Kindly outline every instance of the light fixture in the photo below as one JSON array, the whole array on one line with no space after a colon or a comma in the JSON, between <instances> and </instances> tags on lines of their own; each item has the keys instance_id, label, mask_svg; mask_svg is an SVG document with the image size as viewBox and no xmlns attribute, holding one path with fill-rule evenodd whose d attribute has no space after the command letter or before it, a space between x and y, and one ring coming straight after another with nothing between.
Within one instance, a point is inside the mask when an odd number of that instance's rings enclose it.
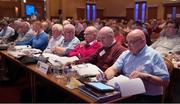
<instances>
[{"instance_id":1,"label":"light fixture","mask_svg":"<svg viewBox=\"0 0 180 104\"><path fill-rule=\"evenodd\" d=\"M24 3L26 3L26 0L23 0Z\"/></svg>"}]
</instances>

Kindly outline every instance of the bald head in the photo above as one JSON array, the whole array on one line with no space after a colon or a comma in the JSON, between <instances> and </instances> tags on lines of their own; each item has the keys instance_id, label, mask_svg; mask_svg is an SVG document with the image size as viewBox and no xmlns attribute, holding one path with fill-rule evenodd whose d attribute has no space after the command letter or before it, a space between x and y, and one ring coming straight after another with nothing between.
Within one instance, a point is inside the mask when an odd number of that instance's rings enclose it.
<instances>
[{"instance_id":1,"label":"bald head","mask_svg":"<svg viewBox=\"0 0 180 104\"><path fill-rule=\"evenodd\" d=\"M97 35L98 31L94 26L88 26L85 30L84 35L85 33L84 38L85 36L85 40L88 44L89 43L93 41L96 40Z\"/></svg>"},{"instance_id":2,"label":"bald head","mask_svg":"<svg viewBox=\"0 0 180 104\"><path fill-rule=\"evenodd\" d=\"M107 35L113 37L114 37L114 33L112 28L107 26L103 27L99 32L99 34Z\"/></svg>"},{"instance_id":3,"label":"bald head","mask_svg":"<svg viewBox=\"0 0 180 104\"><path fill-rule=\"evenodd\" d=\"M146 38L142 30L138 29L136 29L132 31L127 35L127 38L138 38L144 41L146 41Z\"/></svg>"},{"instance_id":4,"label":"bald head","mask_svg":"<svg viewBox=\"0 0 180 104\"><path fill-rule=\"evenodd\" d=\"M93 26L88 26L85 30L85 35L87 33L92 34L96 34L97 35L98 30Z\"/></svg>"},{"instance_id":5,"label":"bald head","mask_svg":"<svg viewBox=\"0 0 180 104\"><path fill-rule=\"evenodd\" d=\"M146 38L142 30L138 29L136 29L132 31L127 35L126 39L128 43L128 47L130 51L134 54L137 54L146 44Z\"/></svg>"},{"instance_id":6,"label":"bald head","mask_svg":"<svg viewBox=\"0 0 180 104\"><path fill-rule=\"evenodd\" d=\"M115 40L114 35L114 33L111 27L106 26L102 28L99 32L99 38L102 43L104 47L110 47Z\"/></svg>"}]
</instances>

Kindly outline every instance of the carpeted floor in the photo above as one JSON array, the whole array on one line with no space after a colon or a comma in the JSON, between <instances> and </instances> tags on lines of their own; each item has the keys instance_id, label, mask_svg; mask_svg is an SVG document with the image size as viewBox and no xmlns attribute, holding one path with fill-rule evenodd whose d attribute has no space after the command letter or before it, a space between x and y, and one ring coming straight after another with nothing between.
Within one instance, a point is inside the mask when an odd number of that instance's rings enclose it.
<instances>
[{"instance_id":1,"label":"carpeted floor","mask_svg":"<svg viewBox=\"0 0 180 104\"><path fill-rule=\"evenodd\" d=\"M3 86L5 85L1 86L0 84L0 94L1 92L0 97L0 103L20 103L20 90L18 86Z\"/></svg>"}]
</instances>

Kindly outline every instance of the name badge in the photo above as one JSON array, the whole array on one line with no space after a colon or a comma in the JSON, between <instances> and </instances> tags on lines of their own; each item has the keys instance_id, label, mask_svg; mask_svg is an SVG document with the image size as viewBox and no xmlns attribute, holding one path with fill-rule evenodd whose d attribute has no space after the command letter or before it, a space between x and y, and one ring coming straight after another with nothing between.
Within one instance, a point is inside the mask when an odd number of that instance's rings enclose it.
<instances>
[{"instance_id":1,"label":"name badge","mask_svg":"<svg viewBox=\"0 0 180 104\"><path fill-rule=\"evenodd\" d=\"M47 74L48 68L49 70L49 65L43 62L39 61L38 60L37 67L38 71L39 70L45 74Z\"/></svg>"},{"instance_id":2,"label":"name badge","mask_svg":"<svg viewBox=\"0 0 180 104\"><path fill-rule=\"evenodd\" d=\"M105 54L105 50L103 50L98 54L101 56Z\"/></svg>"}]
</instances>

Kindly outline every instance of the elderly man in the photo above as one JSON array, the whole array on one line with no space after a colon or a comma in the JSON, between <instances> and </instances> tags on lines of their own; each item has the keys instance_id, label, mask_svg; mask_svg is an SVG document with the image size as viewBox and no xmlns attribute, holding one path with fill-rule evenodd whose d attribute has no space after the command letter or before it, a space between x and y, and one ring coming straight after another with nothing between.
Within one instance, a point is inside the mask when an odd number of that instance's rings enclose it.
<instances>
[{"instance_id":1,"label":"elderly man","mask_svg":"<svg viewBox=\"0 0 180 104\"><path fill-rule=\"evenodd\" d=\"M100 49L94 54L90 56L85 58L81 58L80 60L76 61L75 60L75 64L85 63L89 62L94 64L98 66L101 69L105 71L105 69L106 69L112 65L116 60L122 52L126 50L127 49L122 46L118 42L117 43L115 39L113 30L109 27L105 26L107 27L103 27L99 32L99 34L100 40L103 45L104 46Z\"/></svg>"},{"instance_id":2,"label":"elderly man","mask_svg":"<svg viewBox=\"0 0 180 104\"><path fill-rule=\"evenodd\" d=\"M35 23L34 21L32 25L33 35L34 35L32 39L30 40L25 41L20 43L16 43L16 45L30 45L34 48L42 50L42 51L47 47L48 43L48 38L47 34L43 31L42 25L40 21L35 21Z\"/></svg>"},{"instance_id":3,"label":"elderly man","mask_svg":"<svg viewBox=\"0 0 180 104\"><path fill-rule=\"evenodd\" d=\"M178 33L179 25L177 22L169 21L168 21L166 25L166 29L164 31L164 36L161 36L158 40L154 42L151 46L152 47L156 50L163 54L168 54L170 52L176 51L180 51L180 48L177 48L180 46L178 46L180 43L180 37Z\"/></svg>"},{"instance_id":4,"label":"elderly man","mask_svg":"<svg viewBox=\"0 0 180 104\"><path fill-rule=\"evenodd\" d=\"M145 86L146 92L145 94L135 96L138 97L133 102L137 101L138 102L161 102L161 100L163 92L163 86L164 86L168 85L169 79L169 74L166 66L163 60L163 59L159 53L150 47L147 46L145 36L142 30L136 29L132 31L127 35L128 49L130 49L126 51L121 54L115 63L104 72L104 74L98 75L97 74L97 79L104 79L108 80L114 77L117 73L124 74L124 75L129 77L130 78L136 78L138 77L142 79Z\"/></svg>"},{"instance_id":5,"label":"elderly man","mask_svg":"<svg viewBox=\"0 0 180 104\"><path fill-rule=\"evenodd\" d=\"M75 46L79 43L80 43L79 39L76 37L75 36L75 28L72 24L68 24L64 26L64 40L63 44L62 44L58 46L54 46L51 50L52 52L61 56L64 55L68 55L69 52L74 49Z\"/></svg>"},{"instance_id":6,"label":"elderly man","mask_svg":"<svg viewBox=\"0 0 180 104\"><path fill-rule=\"evenodd\" d=\"M44 52L51 53L52 51L51 50L54 46L58 46L63 44L64 40L63 31L63 26L59 24L54 24L52 27L52 38L50 39L47 47L44 51Z\"/></svg>"},{"instance_id":7,"label":"elderly man","mask_svg":"<svg viewBox=\"0 0 180 104\"><path fill-rule=\"evenodd\" d=\"M33 32L31 28L30 29L30 24L29 23L24 21L25 22L22 22L20 23L18 31L17 30L18 34L19 34L17 39L16 40L16 44L21 44L23 42L31 40L33 37Z\"/></svg>"},{"instance_id":8,"label":"elderly man","mask_svg":"<svg viewBox=\"0 0 180 104\"><path fill-rule=\"evenodd\" d=\"M74 50L73 48L73 50L69 52L68 56L76 56L80 58L84 58L96 53L96 52L100 47L101 49L101 43L96 40L98 30L93 26L88 26L90 27L87 27L84 33L85 33L85 41L84 41L76 46Z\"/></svg>"}]
</instances>

